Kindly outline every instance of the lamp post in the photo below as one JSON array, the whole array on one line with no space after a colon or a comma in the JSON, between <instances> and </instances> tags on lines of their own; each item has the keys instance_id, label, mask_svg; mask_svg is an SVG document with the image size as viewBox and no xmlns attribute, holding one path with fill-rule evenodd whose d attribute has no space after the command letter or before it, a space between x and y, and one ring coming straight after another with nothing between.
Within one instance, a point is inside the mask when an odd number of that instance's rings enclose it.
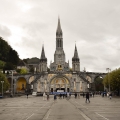
<instances>
[{"instance_id":1,"label":"lamp post","mask_svg":"<svg viewBox=\"0 0 120 120\"><path fill-rule=\"evenodd\" d=\"M13 88L14 92L13 90L13 95L15 95L16 88L16 84L14 83L16 83L16 79L14 79Z\"/></svg>"},{"instance_id":2,"label":"lamp post","mask_svg":"<svg viewBox=\"0 0 120 120\"><path fill-rule=\"evenodd\" d=\"M2 87L2 98L3 96L3 85L4 81L1 81Z\"/></svg>"},{"instance_id":3,"label":"lamp post","mask_svg":"<svg viewBox=\"0 0 120 120\"><path fill-rule=\"evenodd\" d=\"M109 76L109 72L112 70L110 68L106 68L106 69L108 72L108 76L109 88L109 93L110 91L110 83Z\"/></svg>"}]
</instances>

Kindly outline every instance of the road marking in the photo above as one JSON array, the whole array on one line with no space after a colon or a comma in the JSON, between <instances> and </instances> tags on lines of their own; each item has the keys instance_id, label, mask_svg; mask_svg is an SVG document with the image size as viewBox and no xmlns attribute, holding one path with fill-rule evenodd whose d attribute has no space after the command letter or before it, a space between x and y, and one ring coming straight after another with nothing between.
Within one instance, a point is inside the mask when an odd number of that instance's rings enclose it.
<instances>
[{"instance_id":1,"label":"road marking","mask_svg":"<svg viewBox=\"0 0 120 120\"><path fill-rule=\"evenodd\" d=\"M96 112L95 113L106 120L110 120L109 119L101 115Z\"/></svg>"},{"instance_id":2,"label":"road marking","mask_svg":"<svg viewBox=\"0 0 120 120\"><path fill-rule=\"evenodd\" d=\"M26 119L27 120L32 116L34 115L34 113Z\"/></svg>"},{"instance_id":3,"label":"road marking","mask_svg":"<svg viewBox=\"0 0 120 120\"><path fill-rule=\"evenodd\" d=\"M84 118L86 119L84 120L92 120L90 118L81 111L79 110L77 106L72 103L79 111L78 111L83 117ZM75 101L78 105L80 103L78 103ZM73 102L74 102L74 101L73 100Z\"/></svg>"},{"instance_id":4,"label":"road marking","mask_svg":"<svg viewBox=\"0 0 120 120\"><path fill-rule=\"evenodd\" d=\"M49 109L49 111L47 115L46 118L47 120L50 114L51 109L50 111Z\"/></svg>"},{"instance_id":5,"label":"road marking","mask_svg":"<svg viewBox=\"0 0 120 120\"><path fill-rule=\"evenodd\" d=\"M25 120L27 120L35 114L33 112L32 115L26 118L28 119ZM49 103L47 103L41 107L39 109L43 108L45 105ZM36 111L38 111L37 109Z\"/></svg>"},{"instance_id":6,"label":"road marking","mask_svg":"<svg viewBox=\"0 0 120 120\"><path fill-rule=\"evenodd\" d=\"M51 112L52 105L55 103L53 102L51 106L50 107L50 108L47 112L43 119L42 120L46 119L47 120Z\"/></svg>"},{"instance_id":7,"label":"road marking","mask_svg":"<svg viewBox=\"0 0 120 120\"><path fill-rule=\"evenodd\" d=\"M87 116L83 113L83 112L79 110L79 112L83 117L84 118L86 119L84 120L92 120Z\"/></svg>"},{"instance_id":8,"label":"road marking","mask_svg":"<svg viewBox=\"0 0 120 120\"><path fill-rule=\"evenodd\" d=\"M76 103L85 108L88 109L87 107L83 106L83 105L78 103L78 102L75 101Z\"/></svg>"}]
</instances>

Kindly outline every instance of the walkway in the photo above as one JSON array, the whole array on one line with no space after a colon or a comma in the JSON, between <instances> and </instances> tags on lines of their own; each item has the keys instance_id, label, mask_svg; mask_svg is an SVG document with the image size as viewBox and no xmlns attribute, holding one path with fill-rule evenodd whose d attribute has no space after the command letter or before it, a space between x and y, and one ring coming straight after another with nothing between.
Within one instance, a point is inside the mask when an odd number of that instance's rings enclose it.
<instances>
[{"instance_id":1,"label":"walkway","mask_svg":"<svg viewBox=\"0 0 120 120\"><path fill-rule=\"evenodd\" d=\"M119 120L120 118L120 98L114 98L111 100L105 97L103 98L100 96L94 96L96 97L89 99L92 101L89 103L85 103L85 98L81 97L80 99L75 99L73 95L70 100L63 99L59 99L59 97L55 103L53 100L53 96L50 96L50 100L48 101L43 101L43 98L41 97L29 96L28 100L25 95L21 97L11 98L0 99L0 120Z\"/></svg>"}]
</instances>

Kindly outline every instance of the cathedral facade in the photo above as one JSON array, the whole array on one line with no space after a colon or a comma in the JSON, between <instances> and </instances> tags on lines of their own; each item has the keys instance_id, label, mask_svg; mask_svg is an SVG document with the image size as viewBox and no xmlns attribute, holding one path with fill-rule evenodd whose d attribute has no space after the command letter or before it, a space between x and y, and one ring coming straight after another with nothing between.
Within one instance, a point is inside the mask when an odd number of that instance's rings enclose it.
<instances>
[{"instance_id":1,"label":"cathedral facade","mask_svg":"<svg viewBox=\"0 0 120 120\"><path fill-rule=\"evenodd\" d=\"M72 70L70 70L69 62L70 61L66 62L65 57L65 53L63 47L63 33L61 28L60 19L58 19L58 24L56 32L56 49L54 55L54 62L51 62L50 65L50 70L48 73L47 68L47 59L45 55L44 45L43 47L42 45L42 50L40 60L38 69L39 73L38 77L36 79L32 80L31 84L34 92L84 92L88 91L89 87L88 81L82 77L81 78L80 71L80 60L78 54L77 48L75 44L75 48L74 53L72 60Z\"/></svg>"}]
</instances>

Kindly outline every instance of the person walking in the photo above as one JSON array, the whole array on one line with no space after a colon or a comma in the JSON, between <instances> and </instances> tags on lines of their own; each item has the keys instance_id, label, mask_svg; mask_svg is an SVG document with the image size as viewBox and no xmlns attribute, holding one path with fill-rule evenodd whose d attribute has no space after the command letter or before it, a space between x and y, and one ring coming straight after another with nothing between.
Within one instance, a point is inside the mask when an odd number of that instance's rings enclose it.
<instances>
[{"instance_id":1,"label":"person walking","mask_svg":"<svg viewBox=\"0 0 120 120\"><path fill-rule=\"evenodd\" d=\"M85 95L83 91L83 99Z\"/></svg>"},{"instance_id":2,"label":"person walking","mask_svg":"<svg viewBox=\"0 0 120 120\"><path fill-rule=\"evenodd\" d=\"M93 95L93 99L94 97L94 93L95 95L94 91L92 95Z\"/></svg>"},{"instance_id":3,"label":"person walking","mask_svg":"<svg viewBox=\"0 0 120 120\"><path fill-rule=\"evenodd\" d=\"M29 95L27 92L27 98L28 100L28 95Z\"/></svg>"},{"instance_id":4,"label":"person walking","mask_svg":"<svg viewBox=\"0 0 120 120\"><path fill-rule=\"evenodd\" d=\"M86 104L88 100L90 104L89 96L89 92L87 92L86 95Z\"/></svg>"},{"instance_id":5,"label":"person walking","mask_svg":"<svg viewBox=\"0 0 120 120\"><path fill-rule=\"evenodd\" d=\"M56 94L54 94L54 102L55 102L57 98Z\"/></svg>"},{"instance_id":6,"label":"person walking","mask_svg":"<svg viewBox=\"0 0 120 120\"><path fill-rule=\"evenodd\" d=\"M46 95L44 91L43 96L43 100L45 100L45 97Z\"/></svg>"},{"instance_id":7,"label":"person walking","mask_svg":"<svg viewBox=\"0 0 120 120\"><path fill-rule=\"evenodd\" d=\"M110 93L109 96L110 99L112 99L112 93Z\"/></svg>"},{"instance_id":8,"label":"person walking","mask_svg":"<svg viewBox=\"0 0 120 120\"><path fill-rule=\"evenodd\" d=\"M70 95L68 91L67 94L67 100L69 100L70 96L68 95Z\"/></svg>"},{"instance_id":9,"label":"person walking","mask_svg":"<svg viewBox=\"0 0 120 120\"><path fill-rule=\"evenodd\" d=\"M77 93L75 91L75 100L77 97Z\"/></svg>"},{"instance_id":10,"label":"person walking","mask_svg":"<svg viewBox=\"0 0 120 120\"><path fill-rule=\"evenodd\" d=\"M49 99L49 94L47 94L47 102Z\"/></svg>"}]
</instances>

